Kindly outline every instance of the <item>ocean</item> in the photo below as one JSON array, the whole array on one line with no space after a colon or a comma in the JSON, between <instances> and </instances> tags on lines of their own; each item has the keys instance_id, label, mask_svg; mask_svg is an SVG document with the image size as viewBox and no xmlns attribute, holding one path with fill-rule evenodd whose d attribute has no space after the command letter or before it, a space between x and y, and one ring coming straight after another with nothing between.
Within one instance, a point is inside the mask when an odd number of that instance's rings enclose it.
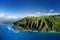
<instances>
[{"instance_id":1,"label":"ocean","mask_svg":"<svg viewBox=\"0 0 60 40\"><path fill-rule=\"evenodd\" d=\"M24 32L13 29L11 24L0 24L0 40L60 40L60 33L54 32Z\"/></svg>"}]
</instances>

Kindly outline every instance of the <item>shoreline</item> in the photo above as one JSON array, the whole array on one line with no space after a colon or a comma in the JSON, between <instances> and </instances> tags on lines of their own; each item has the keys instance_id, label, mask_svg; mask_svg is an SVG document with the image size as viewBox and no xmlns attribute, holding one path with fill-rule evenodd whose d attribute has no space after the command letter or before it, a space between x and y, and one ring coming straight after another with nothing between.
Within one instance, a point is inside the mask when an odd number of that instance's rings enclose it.
<instances>
[{"instance_id":1,"label":"shoreline","mask_svg":"<svg viewBox=\"0 0 60 40\"><path fill-rule=\"evenodd\" d=\"M31 31L25 30L20 30L13 28L13 29L18 31L21 32L34 32L39 33L37 32L42 33L60 33L60 32L55 32L51 31L47 32L39 31L33 31L29 30Z\"/></svg>"}]
</instances>

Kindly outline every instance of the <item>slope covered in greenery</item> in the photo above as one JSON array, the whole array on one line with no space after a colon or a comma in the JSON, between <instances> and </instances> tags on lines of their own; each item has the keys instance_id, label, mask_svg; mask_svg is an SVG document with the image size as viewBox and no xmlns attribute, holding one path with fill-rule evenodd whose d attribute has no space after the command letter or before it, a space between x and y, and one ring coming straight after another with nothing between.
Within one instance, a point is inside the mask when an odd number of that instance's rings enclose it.
<instances>
[{"instance_id":1,"label":"slope covered in greenery","mask_svg":"<svg viewBox=\"0 0 60 40\"><path fill-rule=\"evenodd\" d=\"M13 23L15 25L12 27L22 31L37 31L48 32L52 31L53 32L60 32L60 15L56 15L52 16L42 16L36 17L30 16L26 17L21 20L17 21Z\"/></svg>"}]
</instances>

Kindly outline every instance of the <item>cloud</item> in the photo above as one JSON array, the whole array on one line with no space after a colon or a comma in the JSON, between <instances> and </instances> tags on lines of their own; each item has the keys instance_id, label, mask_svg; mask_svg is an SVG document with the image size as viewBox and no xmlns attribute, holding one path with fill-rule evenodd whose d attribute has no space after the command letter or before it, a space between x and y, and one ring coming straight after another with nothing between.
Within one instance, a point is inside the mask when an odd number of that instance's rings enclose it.
<instances>
[{"instance_id":1,"label":"cloud","mask_svg":"<svg viewBox=\"0 0 60 40\"><path fill-rule=\"evenodd\" d=\"M11 18L15 19L13 18L19 18L16 16L12 16L5 14L0 14L0 18L4 18L13 19Z\"/></svg>"},{"instance_id":2,"label":"cloud","mask_svg":"<svg viewBox=\"0 0 60 40\"><path fill-rule=\"evenodd\" d=\"M18 18L15 16L7 16L7 18Z\"/></svg>"},{"instance_id":3,"label":"cloud","mask_svg":"<svg viewBox=\"0 0 60 40\"><path fill-rule=\"evenodd\" d=\"M42 12L30 13L26 15L25 14L25 18L27 16L44 16L55 15L60 15L60 12L54 12L54 9L52 9L47 12L49 13L43 12ZM46 11L48 10L43 10Z\"/></svg>"},{"instance_id":4,"label":"cloud","mask_svg":"<svg viewBox=\"0 0 60 40\"><path fill-rule=\"evenodd\" d=\"M5 14L0 14L0 17L3 17L4 15Z\"/></svg>"},{"instance_id":5,"label":"cloud","mask_svg":"<svg viewBox=\"0 0 60 40\"><path fill-rule=\"evenodd\" d=\"M49 11L49 12L53 12L55 10L52 9L50 10Z\"/></svg>"},{"instance_id":6,"label":"cloud","mask_svg":"<svg viewBox=\"0 0 60 40\"><path fill-rule=\"evenodd\" d=\"M48 15L46 16L53 15L60 15L60 12L51 12L55 10L52 9L51 10L50 9L48 13L44 12L42 12L30 13L20 16L21 19L22 18L29 16L44 16ZM1 13L3 14L0 14L0 18L9 19L14 19L19 18L19 17L15 16L11 16L6 14Z\"/></svg>"},{"instance_id":7,"label":"cloud","mask_svg":"<svg viewBox=\"0 0 60 40\"><path fill-rule=\"evenodd\" d=\"M60 12L54 13L56 12L51 13L51 12L46 13L42 12L37 12L33 14L31 13L26 15L25 17L28 16L44 16L55 15L60 15Z\"/></svg>"},{"instance_id":8,"label":"cloud","mask_svg":"<svg viewBox=\"0 0 60 40\"><path fill-rule=\"evenodd\" d=\"M45 15L60 15L60 11L59 13L49 13Z\"/></svg>"},{"instance_id":9,"label":"cloud","mask_svg":"<svg viewBox=\"0 0 60 40\"><path fill-rule=\"evenodd\" d=\"M33 14L29 14L26 16L36 16Z\"/></svg>"},{"instance_id":10,"label":"cloud","mask_svg":"<svg viewBox=\"0 0 60 40\"><path fill-rule=\"evenodd\" d=\"M28 14L24 17L29 16L39 16L44 15L40 12L37 12L33 14L31 13Z\"/></svg>"}]
</instances>

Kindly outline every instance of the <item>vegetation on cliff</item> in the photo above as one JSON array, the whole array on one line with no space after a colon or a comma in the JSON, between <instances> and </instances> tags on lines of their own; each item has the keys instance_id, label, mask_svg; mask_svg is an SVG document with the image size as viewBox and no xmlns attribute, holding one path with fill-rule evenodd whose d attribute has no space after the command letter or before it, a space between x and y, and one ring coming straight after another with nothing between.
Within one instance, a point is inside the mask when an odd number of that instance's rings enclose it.
<instances>
[{"instance_id":1,"label":"vegetation on cliff","mask_svg":"<svg viewBox=\"0 0 60 40\"><path fill-rule=\"evenodd\" d=\"M15 25L12 27L22 31L37 31L48 32L52 31L53 32L60 32L60 15L55 15L51 16L38 16L40 17L29 16L22 19L13 23Z\"/></svg>"}]
</instances>

